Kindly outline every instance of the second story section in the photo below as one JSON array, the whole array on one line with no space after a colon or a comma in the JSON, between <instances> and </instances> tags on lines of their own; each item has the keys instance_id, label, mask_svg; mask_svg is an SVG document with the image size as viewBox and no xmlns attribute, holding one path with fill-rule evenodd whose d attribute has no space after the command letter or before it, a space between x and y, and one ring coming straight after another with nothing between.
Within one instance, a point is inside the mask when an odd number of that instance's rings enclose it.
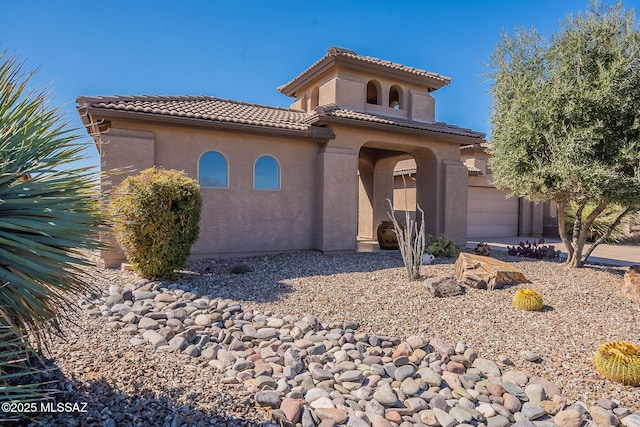
<instances>
[{"instance_id":1,"label":"second story section","mask_svg":"<svg viewBox=\"0 0 640 427\"><path fill-rule=\"evenodd\" d=\"M279 87L280 92L296 99L290 108L312 113L317 106L334 104L342 109L427 123L435 123L435 101L430 93L450 83L450 78L434 73L376 58L361 56L351 50L331 46L325 56L287 84Z\"/></svg>"}]
</instances>

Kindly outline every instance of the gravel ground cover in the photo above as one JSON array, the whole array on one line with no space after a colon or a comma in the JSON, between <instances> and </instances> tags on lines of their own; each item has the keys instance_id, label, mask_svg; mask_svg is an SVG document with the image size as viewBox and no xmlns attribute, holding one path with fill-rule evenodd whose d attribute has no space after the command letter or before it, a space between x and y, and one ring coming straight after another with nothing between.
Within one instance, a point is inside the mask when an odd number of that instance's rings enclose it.
<instances>
[{"instance_id":1,"label":"gravel ground cover","mask_svg":"<svg viewBox=\"0 0 640 427\"><path fill-rule=\"evenodd\" d=\"M535 376L543 377L559 386L565 397L591 405L604 396L634 410L640 410L640 389L611 382L597 374L592 363L593 353L601 343L619 340L640 342L640 308L638 303L618 295L625 269L601 266L570 270L554 262L518 259L496 252L494 257L513 262L532 283L490 291L467 288L464 295L447 298L434 298L423 281L407 282L398 252L347 254L324 254L316 252L300 252L248 258L244 260L254 271L244 274L230 274L229 269L238 259L213 259L192 261L174 281L188 286L199 295L230 299L265 314L303 316L310 313L326 324L353 321L360 323L359 332L404 338L417 335L430 339L439 338L454 346L460 342L475 350L480 357L497 361L505 357L513 362L514 368ZM61 380L58 402L87 402L87 413L39 414L32 425L254 425L268 422L264 411L254 405L251 395L240 385L224 384L213 368L204 361L176 352L157 352L148 346L132 347L128 337L108 329L106 320L81 311L73 325L69 325L67 340L58 340L52 347L52 362L60 368L54 375ZM515 291L526 286L543 294L546 308L541 312L523 312L512 307L511 300ZM95 284L105 292L113 285L125 286L139 279L131 273L97 268L93 273ZM453 260L439 259L432 265L422 267L425 277L453 275ZM526 351L538 354L541 359L534 364L521 356Z\"/></svg>"}]
</instances>

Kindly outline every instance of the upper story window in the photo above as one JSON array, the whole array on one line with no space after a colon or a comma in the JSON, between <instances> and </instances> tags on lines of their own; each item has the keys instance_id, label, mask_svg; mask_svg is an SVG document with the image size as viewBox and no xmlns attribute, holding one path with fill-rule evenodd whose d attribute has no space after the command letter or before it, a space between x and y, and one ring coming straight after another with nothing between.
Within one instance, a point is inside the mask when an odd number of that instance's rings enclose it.
<instances>
[{"instance_id":1,"label":"upper story window","mask_svg":"<svg viewBox=\"0 0 640 427\"><path fill-rule=\"evenodd\" d=\"M310 103L309 107L310 107L308 111L313 111L319 104L319 90L318 86L314 86L311 92L311 96L309 101Z\"/></svg>"},{"instance_id":2,"label":"upper story window","mask_svg":"<svg viewBox=\"0 0 640 427\"><path fill-rule=\"evenodd\" d=\"M269 155L264 155L257 159L254 166L254 189L261 190L280 190L280 168L276 159Z\"/></svg>"},{"instance_id":3,"label":"upper story window","mask_svg":"<svg viewBox=\"0 0 640 427\"><path fill-rule=\"evenodd\" d=\"M220 153L216 151L210 151L203 154L200 158L198 168L198 181L200 186L212 188L228 188L228 170L227 159Z\"/></svg>"},{"instance_id":4,"label":"upper story window","mask_svg":"<svg viewBox=\"0 0 640 427\"><path fill-rule=\"evenodd\" d=\"M381 101L380 97L381 89L380 84L374 80L370 80L367 84L366 91L366 103L371 104L381 105Z\"/></svg>"},{"instance_id":5,"label":"upper story window","mask_svg":"<svg viewBox=\"0 0 640 427\"><path fill-rule=\"evenodd\" d=\"M389 107L395 109L402 109L402 90L399 86L395 85L394 85L390 88L389 95Z\"/></svg>"}]
</instances>

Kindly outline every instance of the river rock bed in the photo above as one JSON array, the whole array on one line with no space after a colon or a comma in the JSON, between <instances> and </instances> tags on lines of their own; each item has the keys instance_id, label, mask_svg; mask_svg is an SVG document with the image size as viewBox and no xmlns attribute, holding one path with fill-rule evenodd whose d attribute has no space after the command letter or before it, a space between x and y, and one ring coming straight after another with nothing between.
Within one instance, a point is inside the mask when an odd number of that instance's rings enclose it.
<instances>
[{"instance_id":1,"label":"river rock bed","mask_svg":"<svg viewBox=\"0 0 640 427\"><path fill-rule=\"evenodd\" d=\"M417 329L415 334L398 335L372 332L370 325L380 319L348 320L362 318L358 300L348 291L353 283L360 283L358 290L375 301L376 291L388 298L382 308L392 306L409 289L422 295L422 302L442 305L483 295L491 303L508 292L467 290L463 296L435 300L420 282L405 283L397 258L392 253L329 256L312 252L246 259L254 271L239 276L227 271L237 260L198 261L175 282L152 282L138 279L130 273L109 273L120 280L106 282L104 298L81 301L82 310L88 321L103 325L101 333L117 338L120 351L132 351L156 360L157 364L180 362L202 372L205 383L230 395L217 395L230 409L224 422L218 415L196 419L165 416L163 425L198 425L230 423L234 425L276 424L377 426L530 425L547 426L610 425L640 426L638 389L608 383L603 378L595 378L616 393L603 393L589 400L566 392L564 385L547 380L538 368L554 356L529 344L516 353L503 352L493 357L466 340L464 334L442 338ZM317 286L310 299L318 304L314 307L296 298L296 283L312 281ZM452 272L452 263L422 267L432 273ZM524 267L562 269L557 263L517 263ZM123 418L100 415L93 421L123 423ZM514 312L538 326L537 313ZM487 327L485 315L477 319L476 335ZM377 314L397 330L397 324L379 308ZM323 298L333 299L337 314L327 309ZM179 371L164 378L181 383ZM616 277L616 272L604 269L594 273ZM344 297L351 298L352 310L345 309ZM273 280L283 297L274 298ZM558 343L563 337L540 336ZM502 311L511 314L515 309L506 305ZM415 302L408 298L403 304L408 308ZM301 265L306 265L303 273L296 277ZM506 335L507 342L519 337Z\"/></svg>"}]
</instances>

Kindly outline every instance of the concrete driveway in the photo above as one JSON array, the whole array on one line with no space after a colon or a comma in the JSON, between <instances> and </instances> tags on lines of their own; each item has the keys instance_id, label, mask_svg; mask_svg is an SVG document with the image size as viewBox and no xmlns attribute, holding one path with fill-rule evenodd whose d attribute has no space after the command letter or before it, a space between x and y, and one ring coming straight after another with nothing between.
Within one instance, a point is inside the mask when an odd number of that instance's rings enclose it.
<instances>
[{"instance_id":1,"label":"concrete driveway","mask_svg":"<svg viewBox=\"0 0 640 427\"><path fill-rule=\"evenodd\" d=\"M586 263L600 264L616 266L629 266L635 264L640 264L640 245L616 245L602 244L597 246L588 259ZM529 240L530 242L539 240L535 237L487 237L480 240L472 240L467 243L467 248L472 249L481 241L488 244L492 250L500 250L507 251L506 246L513 246L525 241ZM554 245L556 250L562 250L561 258L562 256L565 260L567 256L566 250L560 239L544 238L546 245Z\"/></svg>"}]
</instances>

